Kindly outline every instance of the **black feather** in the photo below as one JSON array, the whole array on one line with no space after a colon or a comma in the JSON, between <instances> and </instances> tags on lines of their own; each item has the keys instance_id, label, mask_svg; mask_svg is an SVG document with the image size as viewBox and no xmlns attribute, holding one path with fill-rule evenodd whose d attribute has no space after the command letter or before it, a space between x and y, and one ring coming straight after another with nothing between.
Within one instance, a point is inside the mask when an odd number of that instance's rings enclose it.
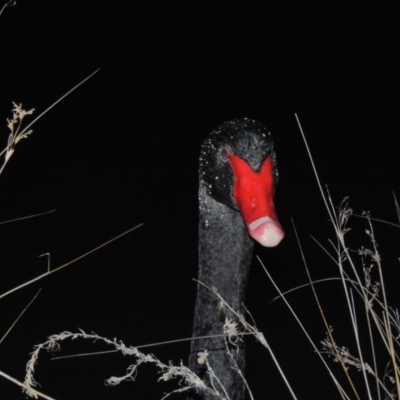
<instances>
[{"instance_id":1,"label":"black feather","mask_svg":"<svg viewBox=\"0 0 400 400\"><path fill-rule=\"evenodd\" d=\"M257 122L247 119L236 119L224 123L211 133L203 143L201 150L199 170L199 242L198 246L199 256L199 281L211 288L215 288L227 303L239 314L243 314L244 310L243 306L253 250L253 241L250 237L232 194L234 178L231 166L224 157L226 150L239 156L246 161L257 172L266 158L271 154L275 167L276 164L272 137L269 131ZM232 400L243 400L245 396L244 385L241 378L234 368L234 364L226 351L224 338L192 340L189 367L210 385L209 377L206 371L206 366L197 362L199 352L205 349L209 351L209 363ZM226 318L237 322L237 318L229 309L220 310L218 296L198 283L193 332L193 337L222 334ZM232 349L232 353L239 368L244 372L245 366L245 351L243 342L239 342L239 350ZM192 393L190 399L215 400L214 396L204 393L198 394ZM214 381L215 387L219 390L220 386ZM275 183L278 178L275 170Z\"/></svg>"}]
</instances>

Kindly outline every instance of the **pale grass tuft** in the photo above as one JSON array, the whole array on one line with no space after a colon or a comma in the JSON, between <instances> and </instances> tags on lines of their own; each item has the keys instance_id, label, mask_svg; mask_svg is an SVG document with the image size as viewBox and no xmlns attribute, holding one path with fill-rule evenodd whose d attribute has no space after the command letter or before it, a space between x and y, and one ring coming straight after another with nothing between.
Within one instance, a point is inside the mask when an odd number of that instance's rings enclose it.
<instances>
[{"instance_id":1,"label":"pale grass tuft","mask_svg":"<svg viewBox=\"0 0 400 400\"><path fill-rule=\"evenodd\" d=\"M164 399L175 393L180 393L190 390L207 393L220 400L231 400L208 360L209 352L206 348L198 354L198 363L206 365L209 378L210 386L207 386L205 382L181 362L179 366L170 362L166 364L162 362L152 354L144 354L138 347L128 346L115 338L111 340L93 333L87 333L81 330L74 333L67 331L55 335L51 335L46 342L36 345L27 364L24 391L28 396L35 397L34 389L38 384L34 378L35 367L38 361L40 351L45 350L49 352L55 352L61 349L60 342L67 339L74 340L78 338L104 342L123 354L135 357L135 362L128 367L124 376L112 376L104 381L106 386L115 386L124 381L135 381L139 365L146 363L153 363L160 371L161 375L158 381L168 381L172 379L179 379L180 387L165 395ZM225 339L226 350L233 363L233 368L238 372L245 385L252 400L253 396L247 382L239 368L232 353L231 344L238 349L237 342L241 340L243 335L251 334L270 350L263 334L245 320L244 316L235 313L214 288L213 292L219 299L224 308L230 308L239 319L239 323L226 318L222 335Z\"/></svg>"},{"instance_id":2,"label":"pale grass tuft","mask_svg":"<svg viewBox=\"0 0 400 400\"><path fill-rule=\"evenodd\" d=\"M202 350L204 351L198 353L198 358L197 360L198 364L205 364L208 354L209 354L207 349Z\"/></svg>"},{"instance_id":3,"label":"pale grass tuft","mask_svg":"<svg viewBox=\"0 0 400 400\"><path fill-rule=\"evenodd\" d=\"M33 115L34 109L27 111L22 108L22 104L18 104L13 101L13 110L12 108L13 115L11 119L7 119L7 126L10 132L8 138L7 146L5 150L5 154L3 164L0 169L0 174L11 157L14 153L16 145L23 139L27 139L28 137L33 131L31 130L26 131L24 130L21 131L21 127L23 119L28 115Z\"/></svg>"},{"instance_id":4,"label":"pale grass tuft","mask_svg":"<svg viewBox=\"0 0 400 400\"><path fill-rule=\"evenodd\" d=\"M333 361L338 362L343 361L347 365L356 367L358 371L364 370L373 375L375 375L371 367L366 363L361 363L360 359L350 354L349 349L343 346L343 347L338 346L336 343L332 343L329 336L327 335L326 339L321 342L323 346L321 353L329 356L333 356Z\"/></svg>"},{"instance_id":5,"label":"pale grass tuft","mask_svg":"<svg viewBox=\"0 0 400 400\"><path fill-rule=\"evenodd\" d=\"M163 363L151 354L143 354L137 347L127 346L122 342L115 338L111 340L93 333L87 333L80 329L79 332L74 332L65 331L61 333L50 336L46 342L36 345L27 364L25 381L24 382L24 393L31 397L37 398L36 394L34 389L38 384L34 378L35 367L38 361L39 353L43 350L50 352L60 351L61 347L59 342L67 339L74 340L78 338L83 339L89 339L95 341L101 341L113 347L124 355L135 356L136 362L128 367L125 375L117 377L113 376L105 380L105 385L112 386L117 385L123 381L134 381L136 377L138 367L144 363L151 363L156 365L160 369L161 373L160 381L168 381L172 379L181 379L185 386L168 393L163 399L174 393L182 392L192 389L209 393L222 400L223 399L218 392L212 388L207 387L203 381L187 367L181 362L179 366L174 365L170 362L168 365ZM207 358L205 355L205 361L207 364Z\"/></svg>"},{"instance_id":6,"label":"pale grass tuft","mask_svg":"<svg viewBox=\"0 0 400 400\"><path fill-rule=\"evenodd\" d=\"M366 372L374 377L376 388L376 395L380 400L382 389L387 398L393 399L399 396L398 342L392 331L400 332L398 312L390 308L387 304L381 264L381 257L378 251L378 247L369 213L362 213L368 223L368 229L364 229L372 248L363 247L353 252L346 248L344 240L345 231L344 227L352 214L346 203L344 208L339 209L339 224L336 228L336 233L341 247L345 253L345 258L337 246L337 264L342 272L349 267L347 274L352 274L355 278L351 280L342 280L346 295L351 294L347 298L350 314L353 324L353 330L357 346L357 356L352 355L347 347L339 347L332 339L332 333L322 342L323 346L322 352L333 356L335 361L340 361L343 365L355 367L359 371ZM376 358L376 338L380 338L386 349L392 366L392 376L387 373L382 374L394 384L396 395L384 385L384 381L380 376L379 370ZM368 341L362 341L360 327L357 321L358 310L356 310L353 295L353 290L358 293L365 305L364 309L367 325ZM357 253L361 259L362 273L357 267L355 262L351 257L351 253ZM373 389L365 376L365 384L371 399ZM380 281L374 281L372 275L374 268L378 272ZM370 356L372 360L372 368L365 360ZM379 307L377 312L373 307L375 303ZM382 293L382 300L378 299ZM357 286L353 283L357 281ZM342 218L343 213L346 217Z\"/></svg>"},{"instance_id":7,"label":"pale grass tuft","mask_svg":"<svg viewBox=\"0 0 400 400\"><path fill-rule=\"evenodd\" d=\"M33 115L34 109L27 111L22 108L22 104L17 104L13 101L13 116L11 120L7 119L7 126L10 131L6 148L0 152L0 157L5 153L3 164L0 168L0 175L14 152L16 144L18 144L20 140L27 138L33 131L28 129L43 116L65 98L99 71L99 68L91 74L76 85L52 104L40 114L21 131L21 124L26 115ZM6 6L14 5L12 1L11 1L5 5L0 12L0 16Z\"/></svg>"},{"instance_id":8,"label":"pale grass tuft","mask_svg":"<svg viewBox=\"0 0 400 400\"><path fill-rule=\"evenodd\" d=\"M364 230L368 237L371 249L362 247L356 251L348 249L345 239L345 235L350 229L347 225L353 213L346 198L342 201L338 213L334 206L328 190L323 191L314 162L298 117L295 115L302 136L311 162L324 204L335 232L334 239L329 241L334 251L333 255L323 246L317 242L321 247L337 265L348 310L351 321L352 332L356 345L355 356L345 347L340 347L335 343L332 330L322 309L310 276L309 280L323 320L327 330L327 338L322 342L323 348L322 352L333 356L335 361L340 363L346 376L357 399L361 399L348 371L349 366L355 367L362 372L364 387L370 400L376 398L381 400L385 395L385 399L394 399L400 397L400 374L398 349L400 345L397 341L399 329L399 317L397 309L394 313L387 303L381 260L370 214L365 212L361 216L367 220L368 228ZM378 339L386 350L393 375L389 380L396 386L390 391L384 384L384 378L388 376L386 371L381 374L377 359L377 349ZM358 294L364 306L357 309L353 293ZM361 257L361 270L353 258L355 252ZM380 278L373 283L372 275L375 269ZM359 318L362 309L364 320L360 325ZM400 219L400 211L396 198L395 203ZM308 275L309 273L303 254L303 259ZM372 367L365 361L370 358ZM373 375L373 381L368 377ZM374 303L378 307L373 308Z\"/></svg>"}]
</instances>

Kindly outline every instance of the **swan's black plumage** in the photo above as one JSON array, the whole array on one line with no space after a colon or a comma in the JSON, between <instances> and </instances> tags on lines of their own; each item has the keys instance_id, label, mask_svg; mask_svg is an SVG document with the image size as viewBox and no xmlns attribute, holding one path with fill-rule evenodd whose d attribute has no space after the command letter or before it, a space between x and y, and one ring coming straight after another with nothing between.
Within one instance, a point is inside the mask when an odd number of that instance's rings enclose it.
<instances>
[{"instance_id":1,"label":"swan's black plumage","mask_svg":"<svg viewBox=\"0 0 400 400\"><path fill-rule=\"evenodd\" d=\"M199 170L199 209L200 213L199 228L199 281L212 288L216 288L218 292L237 313L244 314L243 306L251 261L254 241L250 236L232 192L234 177L231 164L226 159L226 152L236 155L248 163L253 171L258 171L267 157L271 156L274 167L276 163L272 138L268 130L255 121L247 119L236 119L224 123L211 133L203 143L201 150ZM234 364L226 352L224 338L192 340L189 364L191 369L209 384L209 378L206 372L206 366L197 362L199 352L205 349L209 351L208 361L225 388L232 400L244 400L244 385L241 378L233 368ZM237 322L237 317L227 309L221 310L217 296L198 283L193 332L193 337L221 334L226 318ZM244 372L245 364L245 349L241 342L239 351L232 351L239 368ZM214 396L205 393L199 394L191 394L193 399L215 400ZM274 169L274 181L277 181L276 168ZM218 390L219 385L215 383Z\"/></svg>"}]
</instances>

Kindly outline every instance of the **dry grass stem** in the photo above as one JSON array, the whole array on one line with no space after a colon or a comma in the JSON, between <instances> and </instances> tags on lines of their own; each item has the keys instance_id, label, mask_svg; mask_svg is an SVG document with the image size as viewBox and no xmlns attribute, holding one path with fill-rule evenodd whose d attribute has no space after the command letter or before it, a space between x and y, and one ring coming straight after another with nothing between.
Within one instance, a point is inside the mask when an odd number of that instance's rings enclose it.
<instances>
[{"instance_id":1,"label":"dry grass stem","mask_svg":"<svg viewBox=\"0 0 400 400\"><path fill-rule=\"evenodd\" d=\"M24 391L25 387L24 383L21 382L11 376L7 374L2 371L0 371L0 375L10 381L23 388ZM37 390L32 388L31 390L32 394L33 397L38 398L42 398L48 400L55 400L55 399Z\"/></svg>"},{"instance_id":2,"label":"dry grass stem","mask_svg":"<svg viewBox=\"0 0 400 400\"><path fill-rule=\"evenodd\" d=\"M78 261L97 251L131 232L143 226L143 223L129 229L121 234L87 252L64 264L50 271L40 275L35 278L24 283L0 295L0 299L1 299L20 289L40 280L52 274L57 272Z\"/></svg>"},{"instance_id":3,"label":"dry grass stem","mask_svg":"<svg viewBox=\"0 0 400 400\"><path fill-rule=\"evenodd\" d=\"M337 265L352 325L352 330L357 349L357 356L352 356L346 347L338 347L333 338L332 329L327 329L327 338L322 342L324 352L334 356L334 360L340 362L347 375L345 364L356 368L363 373L364 387L369 399L377 398L381 400L381 389L389 399L400 398L399 358L397 351L399 344L392 331L399 332L399 321L397 309L394 313L388 305L386 295L380 256L375 236L370 214L363 212L362 217L368 221L368 229L365 230L372 248L361 247L358 251L350 250L346 244L345 236L350 229L348 223L353 213L348 206L347 197L343 200L337 213L328 190L323 190L303 131L298 118L296 114L296 119L308 153L320 191L335 233L334 240L328 240L334 251L332 256L324 247L324 250ZM379 377L375 338L374 332L378 333L382 343L387 350L392 366L394 376L391 380L395 385L396 396L385 386ZM364 306L364 316L366 320L368 345L365 344L361 326L359 322L358 311L353 296L353 289L359 296ZM375 394L373 395L367 374L374 377L376 384ZM357 252L361 260L362 273L351 256ZM373 304L378 304L383 311L382 318L373 308ZM374 268L379 273L379 281L374 281L372 273ZM365 360L369 355L372 359L372 369ZM321 314L327 327L326 319L321 309ZM399 211L397 201L395 201L397 210ZM381 294L382 300L378 299ZM383 376L387 376L386 371Z\"/></svg>"},{"instance_id":4,"label":"dry grass stem","mask_svg":"<svg viewBox=\"0 0 400 400\"><path fill-rule=\"evenodd\" d=\"M0 10L0 16L1 16L6 8L9 7L15 6L17 2L15 1L17 0L9 0L8 2L4 4L2 8Z\"/></svg>"},{"instance_id":5,"label":"dry grass stem","mask_svg":"<svg viewBox=\"0 0 400 400\"><path fill-rule=\"evenodd\" d=\"M8 335L19 320L37 297L39 294L41 290L41 288L38 292L24 309L19 315L13 323L6 332L1 338L0 341L0 345Z\"/></svg>"}]
</instances>

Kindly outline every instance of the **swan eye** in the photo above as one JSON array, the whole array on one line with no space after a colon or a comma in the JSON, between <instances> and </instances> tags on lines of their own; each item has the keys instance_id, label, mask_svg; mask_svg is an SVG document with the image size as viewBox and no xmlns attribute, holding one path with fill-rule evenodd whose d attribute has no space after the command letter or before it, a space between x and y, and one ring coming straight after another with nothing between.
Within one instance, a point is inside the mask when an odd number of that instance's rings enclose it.
<instances>
[{"instance_id":1,"label":"swan eye","mask_svg":"<svg viewBox=\"0 0 400 400\"><path fill-rule=\"evenodd\" d=\"M226 148L222 148L220 152L221 159L224 161L227 161L229 159L230 153L228 149Z\"/></svg>"}]
</instances>

